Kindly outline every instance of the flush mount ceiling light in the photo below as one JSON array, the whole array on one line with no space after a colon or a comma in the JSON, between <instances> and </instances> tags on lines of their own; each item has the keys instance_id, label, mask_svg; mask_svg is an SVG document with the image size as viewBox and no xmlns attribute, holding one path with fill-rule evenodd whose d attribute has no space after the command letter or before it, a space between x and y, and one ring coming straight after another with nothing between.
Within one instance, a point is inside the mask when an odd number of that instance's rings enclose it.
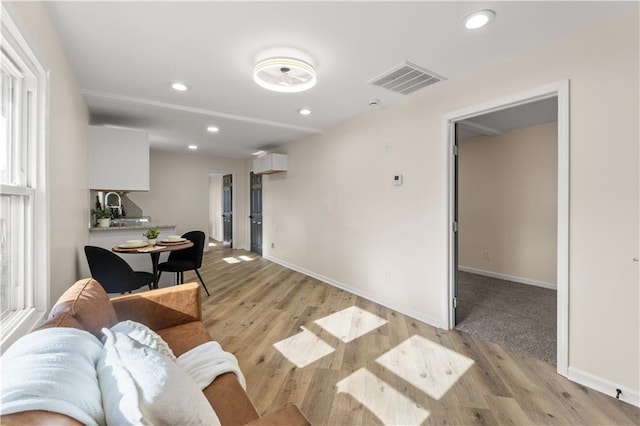
<instances>
[{"instance_id":1,"label":"flush mount ceiling light","mask_svg":"<svg viewBox=\"0 0 640 426\"><path fill-rule=\"evenodd\" d=\"M253 74L255 82L260 86L268 90L285 93L292 93L305 91L313 87L316 83L316 69L309 63L302 60L290 57L271 57L260 61L255 65Z\"/></svg>"},{"instance_id":2,"label":"flush mount ceiling light","mask_svg":"<svg viewBox=\"0 0 640 426\"><path fill-rule=\"evenodd\" d=\"M219 128L215 126L208 126L207 129L208 133L209 132L215 133L219 131Z\"/></svg>"},{"instance_id":3,"label":"flush mount ceiling light","mask_svg":"<svg viewBox=\"0 0 640 426\"><path fill-rule=\"evenodd\" d=\"M482 10L473 13L464 18L463 22L467 29L476 29L480 28L484 26L488 23L495 18L495 12L491 10Z\"/></svg>"},{"instance_id":4,"label":"flush mount ceiling light","mask_svg":"<svg viewBox=\"0 0 640 426\"><path fill-rule=\"evenodd\" d=\"M198 146L196 145L190 145L187 147L191 150L197 150L198 148Z\"/></svg>"},{"instance_id":5,"label":"flush mount ceiling light","mask_svg":"<svg viewBox=\"0 0 640 426\"><path fill-rule=\"evenodd\" d=\"M190 86L184 83L175 81L177 82L172 82L170 83L170 87L175 90L178 91L182 92L190 90Z\"/></svg>"},{"instance_id":6,"label":"flush mount ceiling light","mask_svg":"<svg viewBox=\"0 0 640 426\"><path fill-rule=\"evenodd\" d=\"M300 108L302 109L298 110L299 114L303 115L304 116L310 115L312 113L311 109L305 108Z\"/></svg>"}]
</instances>

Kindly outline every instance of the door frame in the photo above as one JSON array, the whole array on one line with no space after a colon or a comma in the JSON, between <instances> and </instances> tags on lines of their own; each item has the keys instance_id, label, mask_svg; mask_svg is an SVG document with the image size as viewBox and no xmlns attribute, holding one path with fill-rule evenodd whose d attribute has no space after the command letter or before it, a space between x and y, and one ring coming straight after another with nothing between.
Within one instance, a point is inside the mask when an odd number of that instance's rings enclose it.
<instances>
[{"instance_id":1,"label":"door frame","mask_svg":"<svg viewBox=\"0 0 640 426\"><path fill-rule=\"evenodd\" d=\"M256 174L252 169L249 173L248 183L249 201L248 205L249 207L249 251L257 254L261 256L263 255L264 242L263 235L264 237L263 226L264 221L263 214L263 183L262 174ZM260 231L260 252L253 252L253 227L252 225L253 219L251 216L253 215L253 193L252 182L251 175L260 176L260 214L261 218Z\"/></svg>"},{"instance_id":2,"label":"door frame","mask_svg":"<svg viewBox=\"0 0 640 426\"><path fill-rule=\"evenodd\" d=\"M477 116L552 97L557 97L558 107L558 131L557 232L557 373L563 376L568 376L569 357L569 300L568 296L569 286L569 169L570 165L569 130L569 79L561 81L444 114L441 121L441 139L444 147L443 154L444 171L446 175L443 180L446 211L443 229L446 233L447 249L444 266L447 279L443 310L446 316L443 321L448 330L455 327L454 308L454 254L455 246L453 224L455 190L454 186L453 123Z\"/></svg>"}]
</instances>

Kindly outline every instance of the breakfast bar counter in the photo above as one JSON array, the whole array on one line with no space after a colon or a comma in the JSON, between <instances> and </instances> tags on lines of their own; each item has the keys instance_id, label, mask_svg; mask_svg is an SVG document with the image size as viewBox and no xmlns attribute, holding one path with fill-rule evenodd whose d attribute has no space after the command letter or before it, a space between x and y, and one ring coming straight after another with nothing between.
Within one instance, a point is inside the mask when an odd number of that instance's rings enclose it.
<instances>
[{"instance_id":1,"label":"breakfast bar counter","mask_svg":"<svg viewBox=\"0 0 640 426\"><path fill-rule=\"evenodd\" d=\"M157 228L162 234L167 235L172 235L166 232L164 228L174 228L177 226L174 224L167 224L148 222L144 222L146 223L141 223L121 225L116 226L104 227L100 227L94 226L89 228L90 232L106 232L128 230L145 230L151 228Z\"/></svg>"}]
</instances>

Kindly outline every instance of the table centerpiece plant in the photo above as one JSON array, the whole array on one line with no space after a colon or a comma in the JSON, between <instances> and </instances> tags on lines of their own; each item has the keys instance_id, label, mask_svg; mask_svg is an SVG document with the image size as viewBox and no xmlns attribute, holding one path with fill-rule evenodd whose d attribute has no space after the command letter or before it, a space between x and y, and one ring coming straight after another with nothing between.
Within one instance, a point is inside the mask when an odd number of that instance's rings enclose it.
<instances>
[{"instance_id":1,"label":"table centerpiece plant","mask_svg":"<svg viewBox=\"0 0 640 426\"><path fill-rule=\"evenodd\" d=\"M152 245L156 245L157 239L160 233L157 228L153 227L151 227L143 234L141 234L147 238L148 244Z\"/></svg>"}]
</instances>

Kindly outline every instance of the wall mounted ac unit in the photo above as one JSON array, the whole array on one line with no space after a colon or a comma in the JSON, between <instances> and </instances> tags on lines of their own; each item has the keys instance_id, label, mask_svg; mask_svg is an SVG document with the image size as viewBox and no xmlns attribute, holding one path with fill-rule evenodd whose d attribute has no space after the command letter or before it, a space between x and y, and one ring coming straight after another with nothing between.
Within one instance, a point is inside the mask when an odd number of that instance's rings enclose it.
<instances>
[{"instance_id":1,"label":"wall mounted ac unit","mask_svg":"<svg viewBox=\"0 0 640 426\"><path fill-rule=\"evenodd\" d=\"M288 156L285 154L267 154L263 156L253 160L253 172L256 174L269 174L286 171L288 170Z\"/></svg>"}]
</instances>

